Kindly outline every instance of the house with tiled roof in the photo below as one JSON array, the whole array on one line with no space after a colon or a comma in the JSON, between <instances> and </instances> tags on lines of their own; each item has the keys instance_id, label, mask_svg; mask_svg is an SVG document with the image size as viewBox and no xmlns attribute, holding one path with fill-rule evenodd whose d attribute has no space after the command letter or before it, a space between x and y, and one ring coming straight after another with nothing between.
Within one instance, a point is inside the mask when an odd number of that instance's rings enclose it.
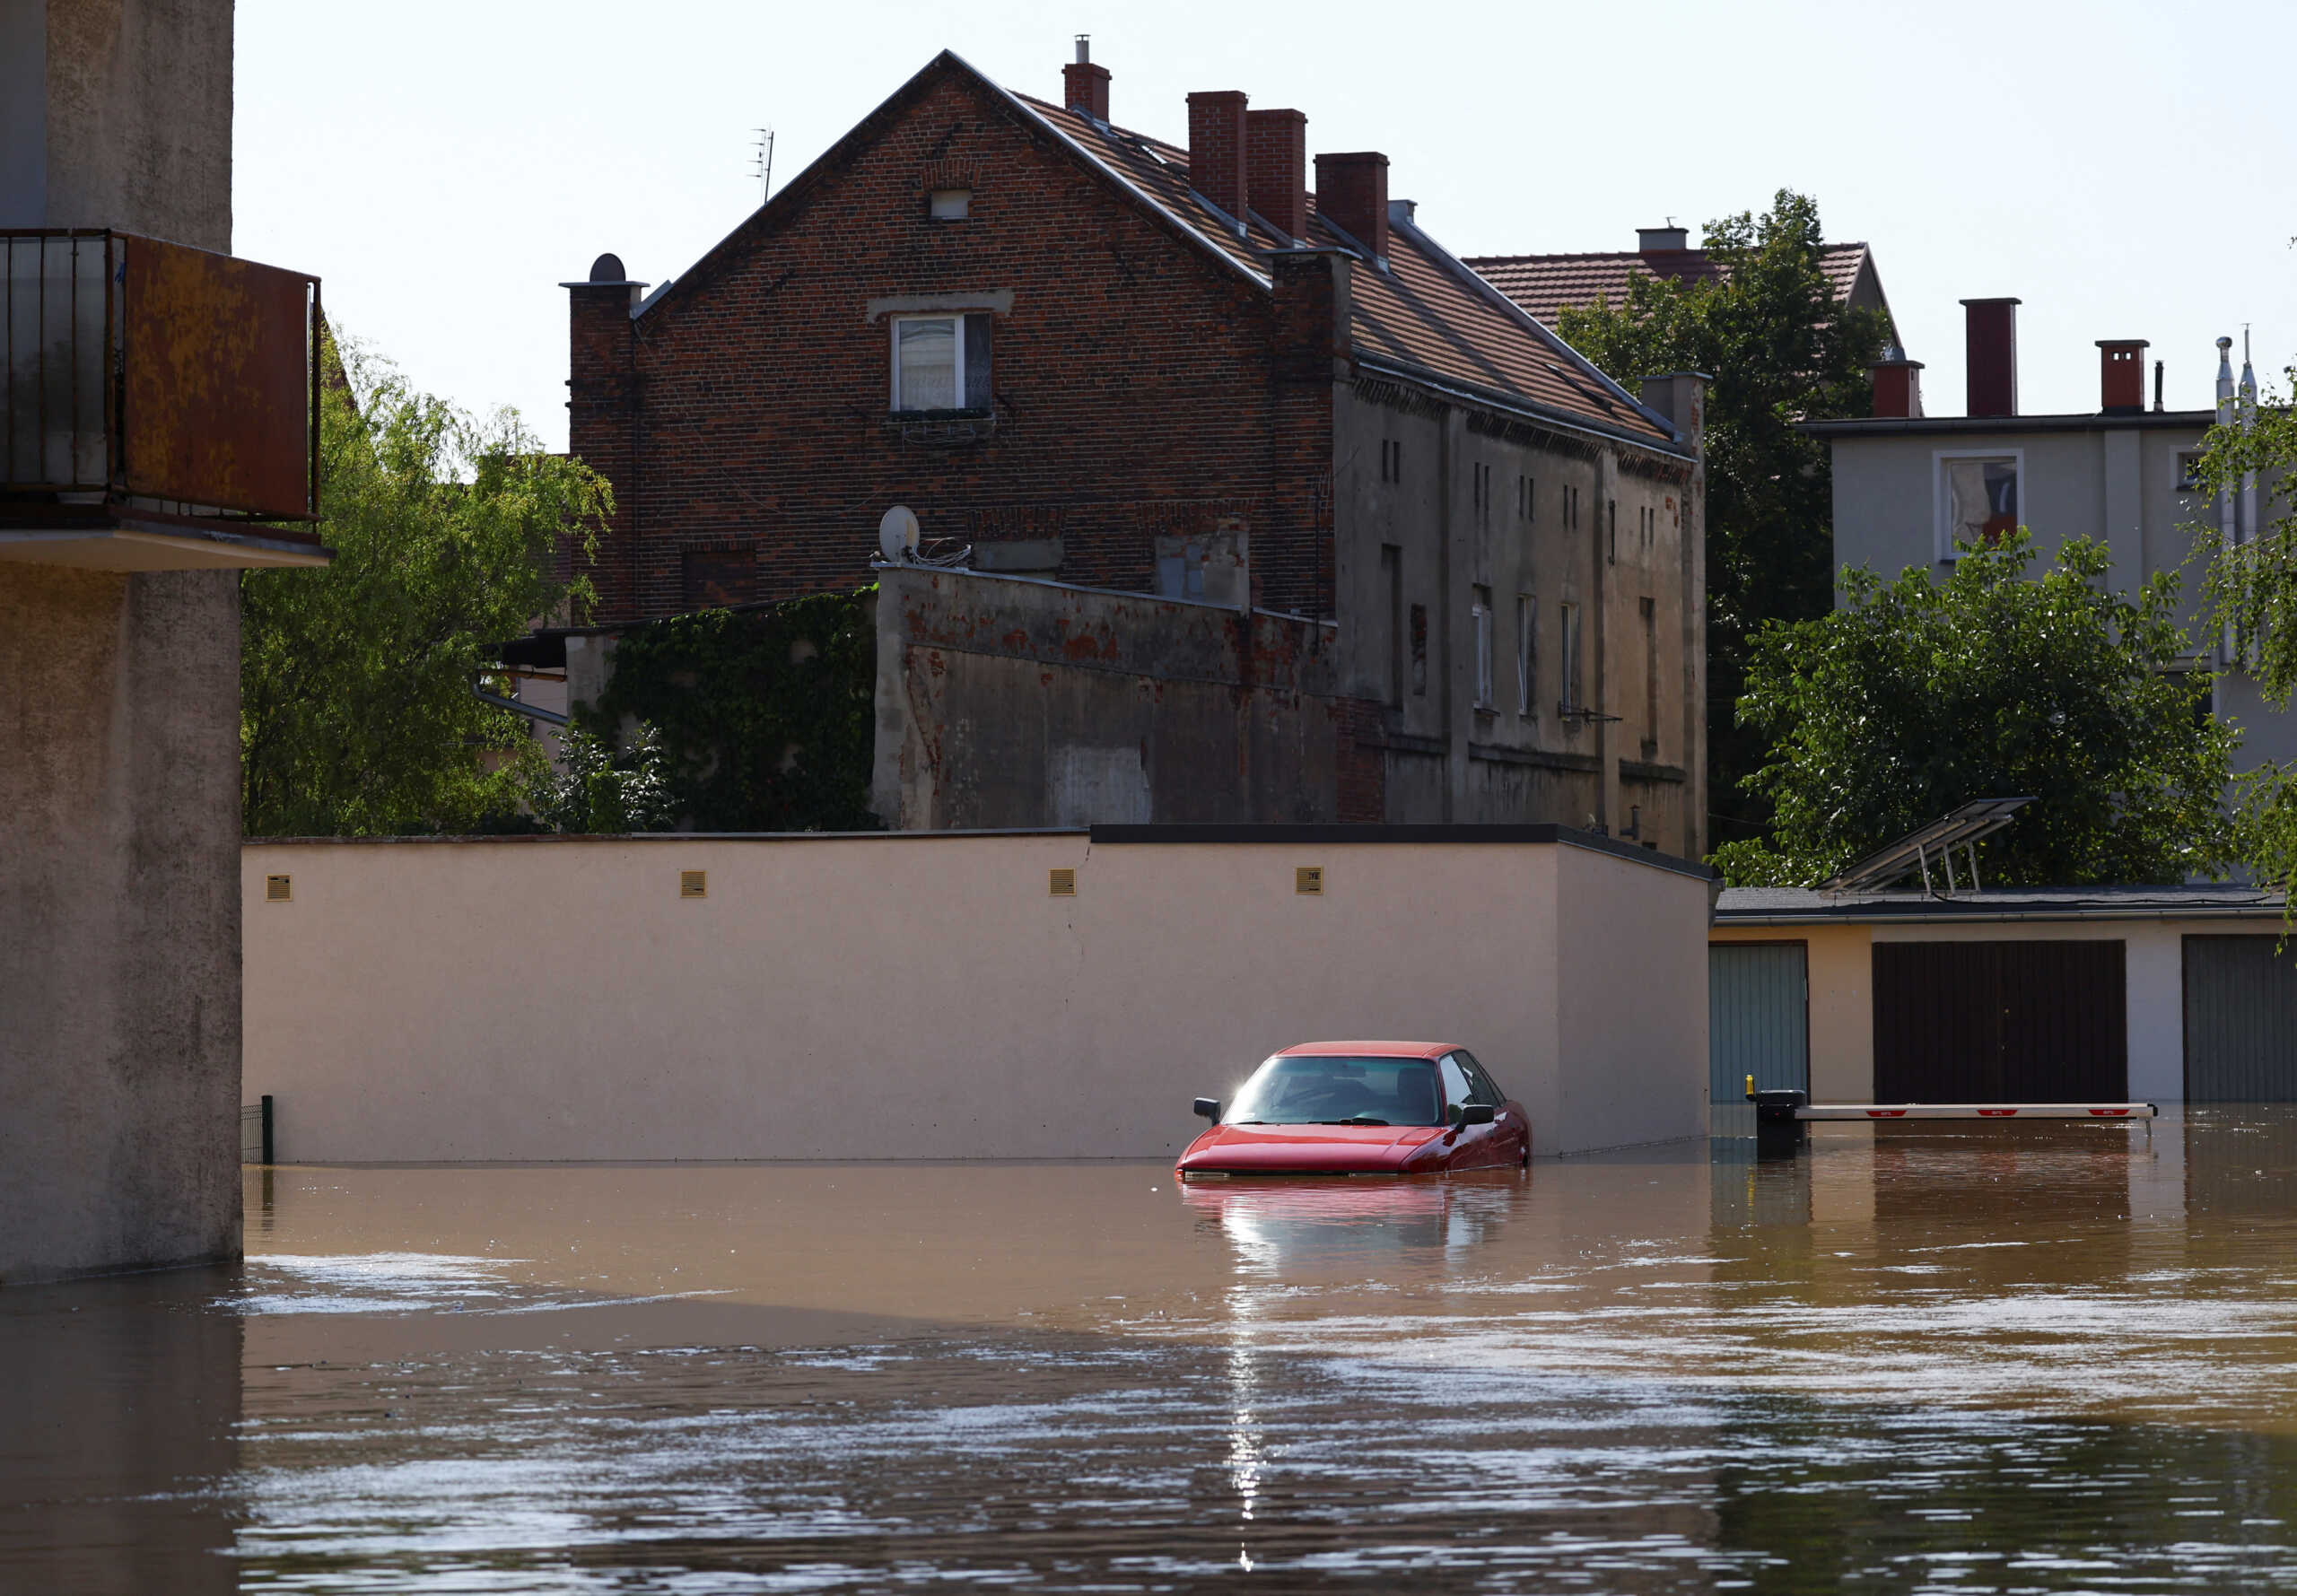
<instances>
[{"instance_id":1,"label":"house with tiled roof","mask_svg":"<svg viewBox=\"0 0 2297 1596\"><path fill-rule=\"evenodd\" d=\"M571 447L614 484L617 507L594 579L609 630L710 606L758 604L878 583L878 814L896 827L1007 826L1106 821L1518 821L1592 825L1684 855L1701 851L1703 657L1699 378L1660 374L1632 397L1434 240L1376 152L1308 153L1306 116L1222 90L1187 96L1185 145L1131 131L1111 118L1109 73L1080 44L1056 100L1010 92L945 51L673 281L650 288L606 255L571 293Z\"/></svg>"},{"instance_id":2,"label":"house with tiled roof","mask_svg":"<svg viewBox=\"0 0 2297 1596\"><path fill-rule=\"evenodd\" d=\"M1670 222L1664 227L1638 229L1637 249L1631 251L1559 253L1469 257L1465 263L1542 325L1552 326L1562 309L1591 307L1599 301L1622 304L1632 278L1645 276L1699 282L1728 277L1728 266L1706 250L1688 246L1688 230ZM1824 244L1819 263L1838 303L1891 315L1873 255L1866 242ZM1890 342L1898 343L1894 320L1891 325Z\"/></svg>"}]
</instances>

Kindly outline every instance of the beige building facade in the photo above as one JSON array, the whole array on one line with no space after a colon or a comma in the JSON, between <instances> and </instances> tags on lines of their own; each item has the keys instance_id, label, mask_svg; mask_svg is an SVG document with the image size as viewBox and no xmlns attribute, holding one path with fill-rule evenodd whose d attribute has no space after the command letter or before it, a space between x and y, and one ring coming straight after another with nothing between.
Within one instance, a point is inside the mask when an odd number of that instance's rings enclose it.
<instances>
[{"instance_id":1,"label":"beige building facade","mask_svg":"<svg viewBox=\"0 0 2297 1596\"><path fill-rule=\"evenodd\" d=\"M1614 840L1550 827L1148 827L1041 833L249 842L243 852L248 1095L273 1096L280 1161L1136 1157L1175 1155L1202 1126L1189 1114L1193 1095L1228 1096L1262 1057L1290 1042L1337 1037L1451 1041L1470 1048L1530 1112L1539 1155L1696 1137L1705 1133L1707 870ZM545 981L524 954L540 932L553 949Z\"/></svg>"}]
</instances>

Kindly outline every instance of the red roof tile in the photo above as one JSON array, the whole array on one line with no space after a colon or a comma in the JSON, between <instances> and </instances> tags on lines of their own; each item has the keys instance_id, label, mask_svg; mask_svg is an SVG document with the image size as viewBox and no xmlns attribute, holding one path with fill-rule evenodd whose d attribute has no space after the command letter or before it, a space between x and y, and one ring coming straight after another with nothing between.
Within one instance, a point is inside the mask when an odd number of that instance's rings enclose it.
<instances>
[{"instance_id":1,"label":"red roof tile","mask_svg":"<svg viewBox=\"0 0 2297 1596\"><path fill-rule=\"evenodd\" d=\"M1353 275L1353 340L1358 355L1483 391L1501 401L1678 451L1671 432L1551 333L1530 321L1488 283L1411 224L1392 223L1387 269L1360 268ZM1014 99L1236 265L1266 283L1270 255L1292 244L1351 247L1311 211L1309 238L1287 241L1254 215L1241 237L1189 188L1186 150L1122 129L1104 127L1075 111L1017 93Z\"/></svg>"},{"instance_id":2,"label":"red roof tile","mask_svg":"<svg viewBox=\"0 0 2297 1596\"><path fill-rule=\"evenodd\" d=\"M1600 297L1617 304L1624 300L1629 280L1636 275L1659 275L1704 281L1725 275L1727 271L1703 250L1687 250L1571 253L1469 257L1465 262L1538 320L1551 324L1562 308L1593 305ZM1822 246L1821 266L1838 301L1847 299L1868 257L1868 247L1861 241Z\"/></svg>"}]
</instances>

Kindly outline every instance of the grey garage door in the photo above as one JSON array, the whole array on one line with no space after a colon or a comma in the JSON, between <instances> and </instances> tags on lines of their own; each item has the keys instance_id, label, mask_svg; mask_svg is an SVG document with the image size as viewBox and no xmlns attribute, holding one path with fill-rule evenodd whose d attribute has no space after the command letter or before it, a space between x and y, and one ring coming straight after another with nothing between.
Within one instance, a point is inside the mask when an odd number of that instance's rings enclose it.
<instances>
[{"instance_id":1,"label":"grey garage door","mask_svg":"<svg viewBox=\"0 0 2297 1596\"><path fill-rule=\"evenodd\" d=\"M1876 1103L2110 1102L2127 1095L2125 946L2120 940L1875 943L1872 955Z\"/></svg>"},{"instance_id":2,"label":"grey garage door","mask_svg":"<svg viewBox=\"0 0 2297 1596\"><path fill-rule=\"evenodd\" d=\"M1800 944L1710 944L1710 1099L1715 1103L1743 1102L1746 1075L1754 1075L1758 1089L1808 1088L1806 949Z\"/></svg>"},{"instance_id":3,"label":"grey garage door","mask_svg":"<svg viewBox=\"0 0 2297 1596\"><path fill-rule=\"evenodd\" d=\"M2186 1072L2187 1098L2194 1102L2297 1102L2297 946L2277 954L2275 936L2189 936L2183 938Z\"/></svg>"}]
</instances>

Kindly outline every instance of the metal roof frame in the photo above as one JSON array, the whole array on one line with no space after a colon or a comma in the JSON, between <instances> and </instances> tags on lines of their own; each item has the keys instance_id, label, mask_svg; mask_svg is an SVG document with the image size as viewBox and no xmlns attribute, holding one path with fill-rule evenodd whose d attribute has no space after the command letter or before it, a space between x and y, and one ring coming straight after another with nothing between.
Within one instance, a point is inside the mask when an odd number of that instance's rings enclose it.
<instances>
[{"instance_id":1,"label":"metal roof frame","mask_svg":"<svg viewBox=\"0 0 2297 1596\"><path fill-rule=\"evenodd\" d=\"M2034 800L2032 796L1974 799L1865 857L1822 884L1816 889L1826 894L1872 891L1919 870L1926 892L1935 895L1928 867L1934 854L1944 863L1949 895L1957 889L1953 875L1952 850L1961 847L1969 864L1971 890L1978 889L1974 842L2010 824L2017 811Z\"/></svg>"}]
</instances>

